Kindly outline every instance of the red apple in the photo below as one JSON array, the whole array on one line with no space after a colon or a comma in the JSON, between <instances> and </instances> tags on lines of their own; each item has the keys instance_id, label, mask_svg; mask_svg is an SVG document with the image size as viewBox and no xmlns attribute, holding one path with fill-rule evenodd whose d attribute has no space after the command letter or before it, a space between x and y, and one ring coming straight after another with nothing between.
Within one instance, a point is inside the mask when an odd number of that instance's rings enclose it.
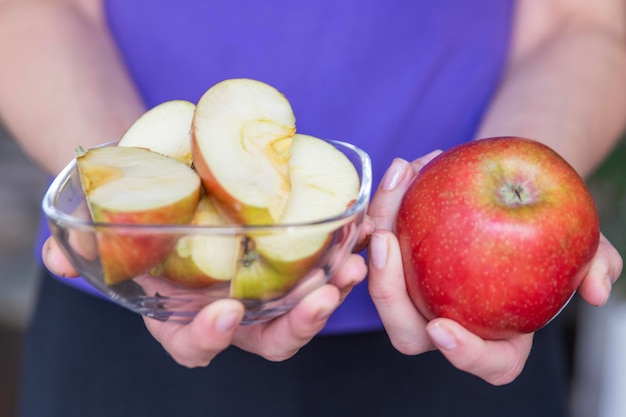
<instances>
[{"instance_id":1,"label":"red apple","mask_svg":"<svg viewBox=\"0 0 626 417\"><path fill-rule=\"evenodd\" d=\"M484 339L500 339L535 331L542 327L558 314L572 296L588 269L599 243L599 222L595 203L583 180L563 158L547 146L529 139L510 137L481 139L454 147L441 154L424 167L406 193L399 209L396 228L402 254L408 293L418 309L426 318L445 317L455 320Z\"/></svg>"}]
</instances>

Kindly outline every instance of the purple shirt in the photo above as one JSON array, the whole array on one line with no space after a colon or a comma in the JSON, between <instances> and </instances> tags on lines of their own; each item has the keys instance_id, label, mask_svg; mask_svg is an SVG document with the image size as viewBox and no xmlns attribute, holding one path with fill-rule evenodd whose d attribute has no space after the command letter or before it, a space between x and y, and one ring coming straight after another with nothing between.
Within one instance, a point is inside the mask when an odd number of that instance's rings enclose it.
<instances>
[{"instance_id":1,"label":"purple shirt","mask_svg":"<svg viewBox=\"0 0 626 417\"><path fill-rule=\"evenodd\" d=\"M294 108L298 132L350 142L366 150L372 158L375 187L395 156L411 160L435 149L443 149L471 139L502 75L509 43L514 4L513 0L323 0L223 1L107 0L106 11L110 27L147 107L172 99L187 99L195 103L208 87L226 78L247 77L267 82L285 94ZM372 330L382 326L364 284L356 288L330 320L326 328L326 333ZM69 283L84 288L85 284L80 280Z\"/></svg>"}]
</instances>

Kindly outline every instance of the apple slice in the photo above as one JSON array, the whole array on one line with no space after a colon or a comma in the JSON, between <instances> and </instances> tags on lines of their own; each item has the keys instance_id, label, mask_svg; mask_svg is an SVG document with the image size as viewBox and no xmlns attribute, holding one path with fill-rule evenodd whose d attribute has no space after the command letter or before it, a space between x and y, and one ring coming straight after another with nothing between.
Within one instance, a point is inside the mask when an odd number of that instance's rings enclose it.
<instances>
[{"instance_id":1,"label":"apple slice","mask_svg":"<svg viewBox=\"0 0 626 417\"><path fill-rule=\"evenodd\" d=\"M342 152L326 141L308 135L296 134L293 138L290 165L290 174L292 189L286 206L279 223L283 224L306 223L314 222L340 215L355 202L359 192L360 180L355 167ZM300 225L296 228L287 227L279 233L270 234L264 233L248 236L254 241L254 248L265 267L266 276L238 273L232 284L232 295L237 297L242 296L249 298L267 298L277 291L288 289L310 270L318 260L331 240L332 232L340 227L343 223L339 221L321 224ZM264 285L254 282L259 279L265 280Z\"/></svg>"},{"instance_id":2,"label":"apple slice","mask_svg":"<svg viewBox=\"0 0 626 417\"><path fill-rule=\"evenodd\" d=\"M197 104L193 121L192 152L195 167L207 192L212 195L223 210L239 224L272 224L280 220L291 189L289 174L290 149L295 128L295 118L288 100L276 89L262 82L249 79L229 79L216 84L205 92Z\"/></svg>"},{"instance_id":3,"label":"apple slice","mask_svg":"<svg viewBox=\"0 0 626 417\"><path fill-rule=\"evenodd\" d=\"M284 212L280 219L280 223L285 224L320 221L341 214L354 203L359 193L360 181L357 171L345 154L328 142L310 135L296 134L293 138L289 167L292 189Z\"/></svg>"},{"instance_id":4,"label":"apple slice","mask_svg":"<svg viewBox=\"0 0 626 417\"><path fill-rule=\"evenodd\" d=\"M279 297L288 289L296 283L301 276L293 274L285 274L275 268L264 260L253 247L253 240L248 240L248 251L235 277L231 282L230 291L231 296L239 299L260 300L264 300Z\"/></svg>"},{"instance_id":5,"label":"apple slice","mask_svg":"<svg viewBox=\"0 0 626 417\"><path fill-rule=\"evenodd\" d=\"M118 146L146 148L173 158L191 167L192 162L191 145L191 128L195 107L193 103L183 100L172 100L160 104L147 111L133 123L118 142Z\"/></svg>"},{"instance_id":6,"label":"apple slice","mask_svg":"<svg viewBox=\"0 0 626 417\"><path fill-rule=\"evenodd\" d=\"M242 241L244 236L220 235L215 232L209 235L200 234L181 237L178 241L174 250L153 273L189 287L194 288L200 288L230 280L235 276L238 266L238 261L243 250ZM206 226L224 226L232 223L220 214L208 195L203 195L197 207L191 224Z\"/></svg>"},{"instance_id":7,"label":"apple slice","mask_svg":"<svg viewBox=\"0 0 626 417\"><path fill-rule=\"evenodd\" d=\"M137 224L184 224L190 222L200 196L201 186L199 177L191 168L174 159L143 148L111 146L96 148L81 152L76 159L77 170L92 218L96 223ZM105 283L111 285L147 272L164 258L175 245L178 236L161 234L147 234L132 228L103 226L98 232L98 244Z\"/></svg>"}]
</instances>

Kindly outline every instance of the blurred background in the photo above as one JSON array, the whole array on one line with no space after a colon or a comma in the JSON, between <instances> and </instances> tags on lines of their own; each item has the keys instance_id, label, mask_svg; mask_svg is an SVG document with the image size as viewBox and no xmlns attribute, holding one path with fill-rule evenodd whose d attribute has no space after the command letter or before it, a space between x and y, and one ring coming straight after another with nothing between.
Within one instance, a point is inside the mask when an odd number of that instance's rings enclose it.
<instances>
[{"instance_id":1,"label":"blurred background","mask_svg":"<svg viewBox=\"0 0 626 417\"><path fill-rule=\"evenodd\" d=\"M0 124L0 417L14 417L15 410L22 338L33 304L38 279L32 246L36 235L40 210L40 201L47 184L47 176L28 159ZM626 357L626 306L626 282L615 288L610 305L605 308L587 308L577 301L568 307L567 313L572 322L577 319L580 324L572 333L574 343L573 408L572 417L622 417L626 416ZM626 136L611 156L589 181L600 211L603 232L618 248L622 256L626 256Z\"/></svg>"},{"instance_id":2,"label":"blurred background","mask_svg":"<svg viewBox=\"0 0 626 417\"><path fill-rule=\"evenodd\" d=\"M40 212L39 204L47 183L46 175L28 160L4 129L0 125L0 417L13 417L15 413L15 400L17 393L17 380L19 368L22 335L32 307L37 282L36 269L32 250Z\"/></svg>"}]
</instances>

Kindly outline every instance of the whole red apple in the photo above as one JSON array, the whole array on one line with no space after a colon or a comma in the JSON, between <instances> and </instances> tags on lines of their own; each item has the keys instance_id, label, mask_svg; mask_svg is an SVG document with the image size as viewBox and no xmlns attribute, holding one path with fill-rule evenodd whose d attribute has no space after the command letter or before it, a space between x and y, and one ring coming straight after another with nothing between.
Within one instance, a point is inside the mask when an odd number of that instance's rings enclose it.
<instances>
[{"instance_id":1,"label":"whole red apple","mask_svg":"<svg viewBox=\"0 0 626 417\"><path fill-rule=\"evenodd\" d=\"M547 146L533 140L513 137L483 139L459 145L442 153L423 168L404 196L398 214L396 228L402 254L407 290L414 304L426 318L445 317L455 320L484 339L500 339L538 330L558 314L572 296L586 272L599 244L599 222L595 203L583 180L561 156Z\"/></svg>"}]
</instances>

